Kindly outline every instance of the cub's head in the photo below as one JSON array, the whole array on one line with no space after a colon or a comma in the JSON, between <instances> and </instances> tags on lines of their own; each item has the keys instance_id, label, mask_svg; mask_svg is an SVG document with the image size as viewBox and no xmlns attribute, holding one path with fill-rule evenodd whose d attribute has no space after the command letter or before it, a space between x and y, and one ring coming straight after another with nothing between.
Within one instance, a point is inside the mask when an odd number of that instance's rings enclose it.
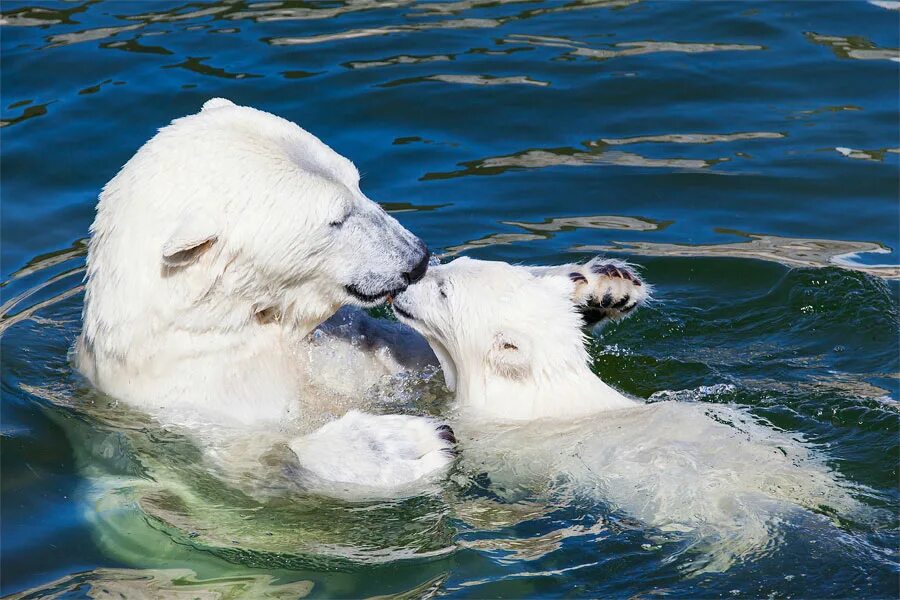
<instances>
[{"instance_id":1,"label":"cub's head","mask_svg":"<svg viewBox=\"0 0 900 600\"><path fill-rule=\"evenodd\" d=\"M587 360L582 329L585 324L608 318L621 318L648 298L648 289L630 268L619 262L594 260L586 264L547 268L516 266L505 263L475 260L463 257L444 265L431 267L424 278L394 299L393 308L399 319L413 327L427 339L441 363L448 386L452 391L458 382L470 377L494 376L516 381L553 377L562 370L583 367ZM610 264L614 269L600 268Z\"/></svg>"},{"instance_id":2,"label":"cub's head","mask_svg":"<svg viewBox=\"0 0 900 600\"><path fill-rule=\"evenodd\" d=\"M134 327L143 322L179 322L179 327L205 328L217 323L230 328L255 318L283 317L312 328L344 304L375 305L423 276L429 263L427 247L361 191L355 165L299 126L270 114L221 99L208 101L200 112L174 121L146 143L105 187L101 195L89 249L85 328L88 337L112 330L115 321Z\"/></svg>"}]
</instances>

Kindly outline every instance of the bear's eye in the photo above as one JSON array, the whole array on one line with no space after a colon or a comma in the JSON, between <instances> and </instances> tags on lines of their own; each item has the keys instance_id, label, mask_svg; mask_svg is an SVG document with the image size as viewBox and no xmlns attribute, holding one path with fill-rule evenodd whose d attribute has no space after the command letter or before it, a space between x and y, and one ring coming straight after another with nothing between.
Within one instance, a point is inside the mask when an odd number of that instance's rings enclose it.
<instances>
[{"instance_id":1,"label":"bear's eye","mask_svg":"<svg viewBox=\"0 0 900 600\"><path fill-rule=\"evenodd\" d=\"M334 228L338 228L342 227L351 216L352 210L350 207L341 207L343 208L342 212L338 213L337 218L335 218L328 223L329 227Z\"/></svg>"},{"instance_id":2,"label":"bear's eye","mask_svg":"<svg viewBox=\"0 0 900 600\"><path fill-rule=\"evenodd\" d=\"M447 297L443 281L438 284L438 290L441 297L446 299Z\"/></svg>"}]
</instances>

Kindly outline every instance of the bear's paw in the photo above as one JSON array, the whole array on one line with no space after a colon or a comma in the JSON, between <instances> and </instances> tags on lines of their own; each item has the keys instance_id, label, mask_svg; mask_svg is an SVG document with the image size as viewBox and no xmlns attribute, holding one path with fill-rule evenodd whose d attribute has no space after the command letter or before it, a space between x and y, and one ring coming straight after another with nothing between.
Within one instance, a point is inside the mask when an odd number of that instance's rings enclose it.
<instances>
[{"instance_id":1,"label":"bear's paw","mask_svg":"<svg viewBox=\"0 0 900 600\"><path fill-rule=\"evenodd\" d=\"M289 444L304 470L318 479L327 482L385 489L402 487L443 473L454 460L456 439L451 428L432 418L403 415L374 415L352 410L342 417L325 425L311 434L298 438Z\"/></svg>"},{"instance_id":2,"label":"bear's paw","mask_svg":"<svg viewBox=\"0 0 900 600\"><path fill-rule=\"evenodd\" d=\"M650 286L642 281L632 266L622 261L597 257L586 263L575 267L569 275L576 287L573 296L587 325L594 325L604 321L619 320L629 315L634 309L648 301L650 297Z\"/></svg>"}]
</instances>

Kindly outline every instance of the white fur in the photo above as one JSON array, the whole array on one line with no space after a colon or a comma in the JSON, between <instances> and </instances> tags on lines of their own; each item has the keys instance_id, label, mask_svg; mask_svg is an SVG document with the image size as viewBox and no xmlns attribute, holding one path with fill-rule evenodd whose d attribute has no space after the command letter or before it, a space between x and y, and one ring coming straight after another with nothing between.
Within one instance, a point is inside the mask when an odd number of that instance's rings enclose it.
<instances>
[{"instance_id":1,"label":"white fur","mask_svg":"<svg viewBox=\"0 0 900 600\"><path fill-rule=\"evenodd\" d=\"M129 160L101 192L88 253L83 332L77 341L74 358L78 368L102 391L171 423L187 421L245 428L268 427L306 418L304 402L317 382L315 348L307 335L345 303L370 306L403 289L428 257L425 245L361 192L357 168L310 133L277 116L214 98L199 113L180 118L163 128ZM344 379L372 382L379 367L397 368L389 359L369 356L365 374L343 373ZM419 430L398 422L394 435L421 438ZM352 462L352 455L332 446L328 450ZM377 472L369 474L377 481L385 478Z\"/></svg>"},{"instance_id":2,"label":"white fur","mask_svg":"<svg viewBox=\"0 0 900 600\"><path fill-rule=\"evenodd\" d=\"M591 372L576 308L585 301L586 286L613 294L613 302L625 297L646 299L646 284L636 285L634 272L611 283L606 276L582 281L590 267L571 265L555 268L529 268L462 258L430 270L424 279L394 299L399 318L421 332L432 345L457 393L455 430L460 439L463 470L487 474L494 490L542 489L553 480L568 489L562 493L593 494L661 532L688 534L708 549L709 557L695 568L719 570L768 543L772 527L798 506L816 509L824 504L843 513L858 509L858 504L846 493L820 459L795 438L766 427L734 407L668 402L645 405L614 391Z\"/></svg>"},{"instance_id":3,"label":"white fur","mask_svg":"<svg viewBox=\"0 0 900 600\"><path fill-rule=\"evenodd\" d=\"M439 424L436 420L403 415L372 415L350 410L342 417L325 425L313 433L293 441L288 445L299 458L301 466L310 474L325 481L392 489L441 471L453 457L451 444L447 440L436 437L434 433ZM352 462L346 459L347 455L353 456Z\"/></svg>"},{"instance_id":4,"label":"white fur","mask_svg":"<svg viewBox=\"0 0 900 600\"><path fill-rule=\"evenodd\" d=\"M575 302L588 299L583 287L609 286L610 282L593 277L586 283L573 281L569 273L585 270L580 265L570 265L539 271L498 262L478 261L463 257L448 264L432 268L421 282L409 288L394 300L399 318L417 330L428 340L440 361L450 388L455 389L457 402L467 414L491 420L522 420L546 417L573 417L637 404L602 382L590 371L581 328L583 323ZM630 287L636 303L646 300L646 292L636 293L633 283Z\"/></svg>"}]
</instances>

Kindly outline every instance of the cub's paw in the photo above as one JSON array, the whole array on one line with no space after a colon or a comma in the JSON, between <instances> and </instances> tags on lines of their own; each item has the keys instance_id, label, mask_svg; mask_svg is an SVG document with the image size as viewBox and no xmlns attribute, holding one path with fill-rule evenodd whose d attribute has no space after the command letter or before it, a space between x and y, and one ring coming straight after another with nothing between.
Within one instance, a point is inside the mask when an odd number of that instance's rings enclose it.
<instances>
[{"instance_id":1,"label":"cub's paw","mask_svg":"<svg viewBox=\"0 0 900 600\"><path fill-rule=\"evenodd\" d=\"M596 257L585 264L573 266L569 276L576 284L573 298L578 306L587 325L592 325L609 320L621 320L649 299L651 290L649 285L641 281L634 269L622 261Z\"/></svg>"},{"instance_id":2,"label":"cub's paw","mask_svg":"<svg viewBox=\"0 0 900 600\"><path fill-rule=\"evenodd\" d=\"M451 427L431 418L402 415L373 415L351 410L342 417L325 425L313 433L295 440L289 444L304 470L321 480L334 483L351 484L370 488L395 489L443 473L454 460L456 440Z\"/></svg>"}]
</instances>

